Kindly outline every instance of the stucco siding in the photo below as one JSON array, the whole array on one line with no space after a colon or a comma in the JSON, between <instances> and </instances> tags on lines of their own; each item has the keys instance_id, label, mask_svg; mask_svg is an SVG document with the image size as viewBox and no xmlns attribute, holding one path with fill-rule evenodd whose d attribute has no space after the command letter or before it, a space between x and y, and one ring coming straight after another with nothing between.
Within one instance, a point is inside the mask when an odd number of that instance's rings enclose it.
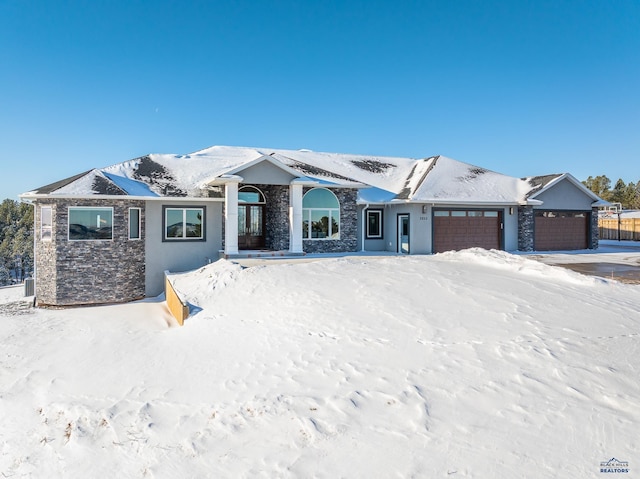
<instances>
[{"instance_id":1,"label":"stucco siding","mask_svg":"<svg viewBox=\"0 0 640 479\"><path fill-rule=\"evenodd\" d=\"M237 175L243 178L243 184L252 184L287 185L295 178L293 175L279 168L267 161L263 161L238 172Z\"/></svg>"},{"instance_id":2,"label":"stucco siding","mask_svg":"<svg viewBox=\"0 0 640 479\"><path fill-rule=\"evenodd\" d=\"M389 252L398 252L398 216L404 214L409 214L409 246L410 254L426 254L431 253L431 227L429 219L430 212L427 208L427 213L422 214L422 204L402 204L398 205L391 205L384 208L384 242L385 250Z\"/></svg>"},{"instance_id":3,"label":"stucco siding","mask_svg":"<svg viewBox=\"0 0 640 479\"><path fill-rule=\"evenodd\" d=\"M397 252L398 220L398 214L409 214L410 240L410 254L431 254L433 250L433 206L429 204L402 204L387 206L384 210L384 246L386 251ZM513 211L508 207L498 207L477 205L439 204L436 208L466 209L485 209L502 211L503 221L503 248L507 251L514 251L518 249L518 222L517 207L513 206Z\"/></svg>"},{"instance_id":4,"label":"stucco siding","mask_svg":"<svg viewBox=\"0 0 640 479\"><path fill-rule=\"evenodd\" d=\"M222 246L222 232L220 226L222 222L222 202L216 201L204 201L196 199L189 203L173 202L169 199L165 201L147 201L146 216L147 231L145 243L147 258L145 281L145 290L146 296L156 296L162 293L163 285L164 271L178 272L196 269L210 262L217 260ZM205 220L205 241L163 241L163 206L180 207L206 207Z\"/></svg>"},{"instance_id":5,"label":"stucco siding","mask_svg":"<svg viewBox=\"0 0 640 479\"><path fill-rule=\"evenodd\" d=\"M362 251L363 237L364 239L364 251L386 251L386 223L387 208L380 205L370 206L367 210L375 210L382 211L382 228L383 238L366 238L366 235L363 236L363 227L366 231L366 219L367 211L363 205L358 206L357 235L357 249Z\"/></svg>"},{"instance_id":6,"label":"stucco siding","mask_svg":"<svg viewBox=\"0 0 640 479\"><path fill-rule=\"evenodd\" d=\"M504 235L504 250L512 252L518 250L519 233L518 228L518 208L515 204L513 207L508 207L503 209Z\"/></svg>"},{"instance_id":7,"label":"stucco siding","mask_svg":"<svg viewBox=\"0 0 640 479\"><path fill-rule=\"evenodd\" d=\"M565 179L548 190L536 196L535 199L543 201L543 204L534 206L534 209L549 210L573 210L590 211L594 200L569 181Z\"/></svg>"}]
</instances>

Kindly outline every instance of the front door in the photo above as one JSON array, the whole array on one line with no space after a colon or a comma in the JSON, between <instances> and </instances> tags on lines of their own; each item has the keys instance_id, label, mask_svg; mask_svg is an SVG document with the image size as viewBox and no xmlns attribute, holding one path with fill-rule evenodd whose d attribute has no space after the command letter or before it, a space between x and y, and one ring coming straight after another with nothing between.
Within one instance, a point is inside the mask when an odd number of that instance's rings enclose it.
<instances>
[{"instance_id":1,"label":"front door","mask_svg":"<svg viewBox=\"0 0 640 479\"><path fill-rule=\"evenodd\" d=\"M265 244L264 231L264 205L239 204L238 209L238 248L245 250L259 249L264 248Z\"/></svg>"},{"instance_id":2,"label":"front door","mask_svg":"<svg viewBox=\"0 0 640 479\"><path fill-rule=\"evenodd\" d=\"M410 249L409 240L409 214L398 214L398 222L397 229L398 235L397 242L397 251L402 254L409 254Z\"/></svg>"}]
</instances>

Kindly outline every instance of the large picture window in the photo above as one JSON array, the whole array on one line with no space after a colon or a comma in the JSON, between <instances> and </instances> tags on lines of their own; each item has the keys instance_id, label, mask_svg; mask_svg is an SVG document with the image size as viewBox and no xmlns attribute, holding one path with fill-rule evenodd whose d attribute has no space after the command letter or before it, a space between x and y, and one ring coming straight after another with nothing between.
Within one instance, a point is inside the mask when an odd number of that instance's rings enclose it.
<instances>
[{"instance_id":1,"label":"large picture window","mask_svg":"<svg viewBox=\"0 0 640 479\"><path fill-rule=\"evenodd\" d=\"M69 221L69 240L73 241L84 240L113 240L113 208L77 207L69 207L68 213Z\"/></svg>"},{"instance_id":2,"label":"large picture window","mask_svg":"<svg viewBox=\"0 0 640 479\"><path fill-rule=\"evenodd\" d=\"M383 231L382 227L383 223L383 210L378 210L372 209L367 211L367 216L366 237L369 239L379 239L383 237Z\"/></svg>"},{"instance_id":3,"label":"large picture window","mask_svg":"<svg viewBox=\"0 0 640 479\"><path fill-rule=\"evenodd\" d=\"M186 207L182 208L174 207L164 207L164 234L163 238L165 241L194 240L205 240L204 233L205 229L204 225L205 207Z\"/></svg>"},{"instance_id":4,"label":"large picture window","mask_svg":"<svg viewBox=\"0 0 640 479\"><path fill-rule=\"evenodd\" d=\"M340 239L340 205L338 199L330 190L322 188L316 188L307 192L303 199L303 239Z\"/></svg>"},{"instance_id":5,"label":"large picture window","mask_svg":"<svg viewBox=\"0 0 640 479\"><path fill-rule=\"evenodd\" d=\"M51 241L52 237L52 207L48 206L42 206L41 209L41 241Z\"/></svg>"}]
</instances>

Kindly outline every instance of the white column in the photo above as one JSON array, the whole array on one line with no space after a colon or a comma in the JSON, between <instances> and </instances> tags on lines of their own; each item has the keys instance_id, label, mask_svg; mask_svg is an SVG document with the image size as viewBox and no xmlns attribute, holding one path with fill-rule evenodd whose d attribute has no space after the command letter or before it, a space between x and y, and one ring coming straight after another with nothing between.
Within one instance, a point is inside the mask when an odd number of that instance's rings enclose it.
<instances>
[{"instance_id":1,"label":"white column","mask_svg":"<svg viewBox=\"0 0 640 479\"><path fill-rule=\"evenodd\" d=\"M226 255L233 254L238 254L238 185L241 179L237 178L229 178L225 184L225 247L224 251Z\"/></svg>"},{"instance_id":2,"label":"white column","mask_svg":"<svg viewBox=\"0 0 640 479\"><path fill-rule=\"evenodd\" d=\"M290 244L289 249L291 253L303 253L302 228L302 210L303 188L303 184L297 184L294 180L290 185L290 206L289 211L290 233Z\"/></svg>"}]
</instances>

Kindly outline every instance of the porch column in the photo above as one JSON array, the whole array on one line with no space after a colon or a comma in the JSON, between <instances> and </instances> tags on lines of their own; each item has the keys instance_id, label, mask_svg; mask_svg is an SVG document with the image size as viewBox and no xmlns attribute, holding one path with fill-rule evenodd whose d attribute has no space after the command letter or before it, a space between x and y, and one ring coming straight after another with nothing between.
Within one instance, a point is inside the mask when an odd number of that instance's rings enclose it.
<instances>
[{"instance_id":1,"label":"porch column","mask_svg":"<svg viewBox=\"0 0 640 479\"><path fill-rule=\"evenodd\" d=\"M302 228L302 210L303 188L303 184L297 183L294 179L290 185L290 205L289 212L290 234L289 249L291 253L303 253Z\"/></svg>"},{"instance_id":2,"label":"porch column","mask_svg":"<svg viewBox=\"0 0 640 479\"><path fill-rule=\"evenodd\" d=\"M224 250L225 254L238 254L238 185L243 178L233 176L235 177L225 178L225 248Z\"/></svg>"}]
</instances>

